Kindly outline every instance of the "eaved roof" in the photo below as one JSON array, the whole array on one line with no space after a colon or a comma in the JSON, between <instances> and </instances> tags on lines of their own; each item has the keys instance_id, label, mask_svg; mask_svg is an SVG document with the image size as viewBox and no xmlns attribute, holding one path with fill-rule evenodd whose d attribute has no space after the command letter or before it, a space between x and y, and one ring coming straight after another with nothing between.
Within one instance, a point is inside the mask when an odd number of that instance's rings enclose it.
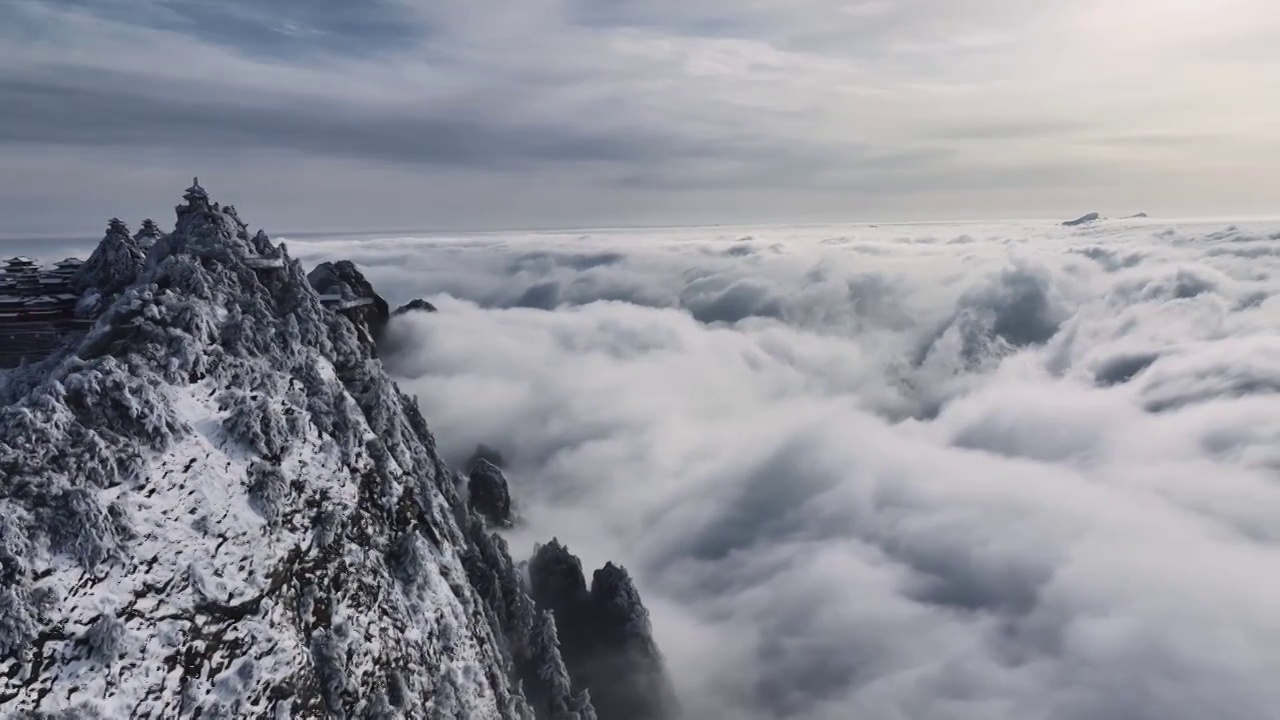
<instances>
[{"instance_id":1,"label":"eaved roof","mask_svg":"<svg viewBox=\"0 0 1280 720\"><path fill-rule=\"evenodd\" d=\"M28 257L22 256L7 259L6 263L10 265L21 265L34 264L34 260Z\"/></svg>"},{"instance_id":2,"label":"eaved roof","mask_svg":"<svg viewBox=\"0 0 1280 720\"><path fill-rule=\"evenodd\" d=\"M198 182L198 177L193 179L193 184L184 192L186 193L184 197L191 197L191 196L203 198L207 198L208 196L206 191L202 188Z\"/></svg>"}]
</instances>

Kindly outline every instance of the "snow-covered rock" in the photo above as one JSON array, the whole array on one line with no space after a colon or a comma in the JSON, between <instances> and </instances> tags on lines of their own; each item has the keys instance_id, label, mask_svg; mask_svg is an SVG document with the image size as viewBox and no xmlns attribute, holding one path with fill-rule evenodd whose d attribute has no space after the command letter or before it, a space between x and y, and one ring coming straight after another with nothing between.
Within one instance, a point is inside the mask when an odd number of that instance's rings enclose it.
<instances>
[{"instance_id":1,"label":"snow-covered rock","mask_svg":"<svg viewBox=\"0 0 1280 720\"><path fill-rule=\"evenodd\" d=\"M431 303L421 298L417 298L395 309L392 313L393 317L402 315L411 312L437 312L437 308Z\"/></svg>"},{"instance_id":2,"label":"snow-covered rock","mask_svg":"<svg viewBox=\"0 0 1280 720\"><path fill-rule=\"evenodd\" d=\"M146 258L120 222L111 228L80 279L108 299L94 329L76 346L35 369L9 375L0 391L0 437L0 716L147 718L595 718L584 681L568 682L553 621L535 607L505 545L460 498L460 476L444 465L418 406L391 382L350 318L325 308L298 262L261 232L252 238L233 208L212 203L198 183L189 190L172 232L157 239ZM357 293L344 269L335 265L336 277Z\"/></svg>"},{"instance_id":3,"label":"snow-covered rock","mask_svg":"<svg viewBox=\"0 0 1280 720\"><path fill-rule=\"evenodd\" d=\"M113 218L109 223L106 234L95 250L72 278L71 287L83 296L94 299L94 310L99 309L113 298L120 291L134 283L145 264L146 253L129 233L128 226L118 218Z\"/></svg>"},{"instance_id":4,"label":"snow-covered rock","mask_svg":"<svg viewBox=\"0 0 1280 720\"><path fill-rule=\"evenodd\" d=\"M326 262L319 265L307 276L312 287L323 296L337 299L343 303L359 300L372 301L367 305L356 308L348 314L375 340L380 336L390 317L389 305L374 289L372 285L352 262L351 261Z\"/></svg>"},{"instance_id":5,"label":"snow-covered rock","mask_svg":"<svg viewBox=\"0 0 1280 720\"><path fill-rule=\"evenodd\" d=\"M468 483L468 506L482 516L487 522L496 527L510 527L513 523L512 506L508 482L500 467L484 458L475 458L467 465Z\"/></svg>"}]
</instances>

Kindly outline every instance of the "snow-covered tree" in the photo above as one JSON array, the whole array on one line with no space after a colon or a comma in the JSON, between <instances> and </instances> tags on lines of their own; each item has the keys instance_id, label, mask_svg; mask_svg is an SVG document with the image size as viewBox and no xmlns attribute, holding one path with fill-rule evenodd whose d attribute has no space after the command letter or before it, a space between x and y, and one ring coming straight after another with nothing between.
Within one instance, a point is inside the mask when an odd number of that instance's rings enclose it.
<instances>
[{"instance_id":1,"label":"snow-covered tree","mask_svg":"<svg viewBox=\"0 0 1280 720\"><path fill-rule=\"evenodd\" d=\"M127 226L117 218L113 218L102 241L73 278L72 285L79 293L92 289L106 297L111 297L133 283L145 264L145 253L129 233Z\"/></svg>"},{"instance_id":2,"label":"snow-covered tree","mask_svg":"<svg viewBox=\"0 0 1280 720\"><path fill-rule=\"evenodd\" d=\"M554 617L550 611L544 611L536 615L529 641L530 662L538 681L538 690L532 700L540 716L550 720L595 720L589 699L584 695L579 696L574 694L572 682L559 650L560 645Z\"/></svg>"},{"instance_id":3,"label":"snow-covered tree","mask_svg":"<svg viewBox=\"0 0 1280 720\"><path fill-rule=\"evenodd\" d=\"M249 466L247 481L248 500L251 507L265 518L268 523L274 526L279 524L283 512L286 507L290 483L279 466L262 460L256 460Z\"/></svg>"},{"instance_id":4,"label":"snow-covered tree","mask_svg":"<svg viewBox=\"0 0 1280 720\"><path fill-rule=\"evenodd\" d=\"M84 636L84 641L88 649L89 655L93 660L103 665L112 665L123 652L127 630L124 624L114 614L104 613L90 625Z\"/></svg>"}]
</instances>

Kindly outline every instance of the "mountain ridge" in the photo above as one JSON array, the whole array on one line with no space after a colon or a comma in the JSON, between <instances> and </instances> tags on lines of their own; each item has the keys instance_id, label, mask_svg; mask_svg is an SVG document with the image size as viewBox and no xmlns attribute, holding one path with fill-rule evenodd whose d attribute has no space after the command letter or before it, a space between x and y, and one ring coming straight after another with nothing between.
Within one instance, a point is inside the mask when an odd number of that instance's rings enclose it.
<instances>
[{"instance_id":1,"label":"mountain ridge","mask_svg":"<svg viewBox=\"0 0 1280 720\"><path fill-rule=\"evenodd\" d=\"M83 339L42 363L10 373L0 391L0 708L21 717L166 717L519 718L590 720L597 716L588 693L571 687L551 615L535 606L504 541L462 497L467 479L444 464L418 406L385 374L361 322L325 308L299 262L261 231L252 236L232 206L220 206L195 182L177 209L176 228L141 245L114 219L98 258L79 280L99 321Z\"/></svg>"}]
</instances>

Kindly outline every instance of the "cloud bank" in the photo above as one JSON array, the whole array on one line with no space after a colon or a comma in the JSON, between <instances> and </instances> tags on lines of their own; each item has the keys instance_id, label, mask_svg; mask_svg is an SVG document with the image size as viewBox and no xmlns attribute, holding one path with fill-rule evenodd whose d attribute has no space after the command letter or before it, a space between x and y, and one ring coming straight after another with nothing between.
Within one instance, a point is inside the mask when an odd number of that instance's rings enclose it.
<instances>
[{"instance_id":1,"label":"cloud bank","mask_svg":"<svg viewBox=\"0 0 1280 720\"><path fill-rule=\"evenodd\" d=\"M11 171L0 183L0 233L69 232L112 213L164 215L151 201L194 173L213 186L234 186L272 228L578 227L582 225L967 217L1067 217L1092 209L1113 213L1274 213L1268 182L1280 165L1274 133L1280 107L1268 88L1279 54L1273 39L1280 26L1269 0L1182 1L1092 0L1066 4L1037 0L764 1L760 2L533 0L515 5L484 0L371 0L354 5L333 0L65 0L9 0L0 10L0 159Z\"/></svg>"},{"instance_id":2,"label":"cloud bank","mask_svg":"<svg viewBox=\"0 0 1280 720\"><path fill-rule=\"evenodd\" d=\"M290 242L303 257L354 256L393 304L425 294L441 311L397 317L390 328L405 349L386 360L429 417L445 452L460 461L481 441L502 451L525 524L511 537L517 549L556 534L592 566L619 559L635 576L689 717L754 719L1125 720L1262 719L1278 706L1280 547L1280 345L1273 246L1280 226L1171 226L1145 221L1072 230L1032 225L764 228Z\"/></svg>"}]
</instances>

